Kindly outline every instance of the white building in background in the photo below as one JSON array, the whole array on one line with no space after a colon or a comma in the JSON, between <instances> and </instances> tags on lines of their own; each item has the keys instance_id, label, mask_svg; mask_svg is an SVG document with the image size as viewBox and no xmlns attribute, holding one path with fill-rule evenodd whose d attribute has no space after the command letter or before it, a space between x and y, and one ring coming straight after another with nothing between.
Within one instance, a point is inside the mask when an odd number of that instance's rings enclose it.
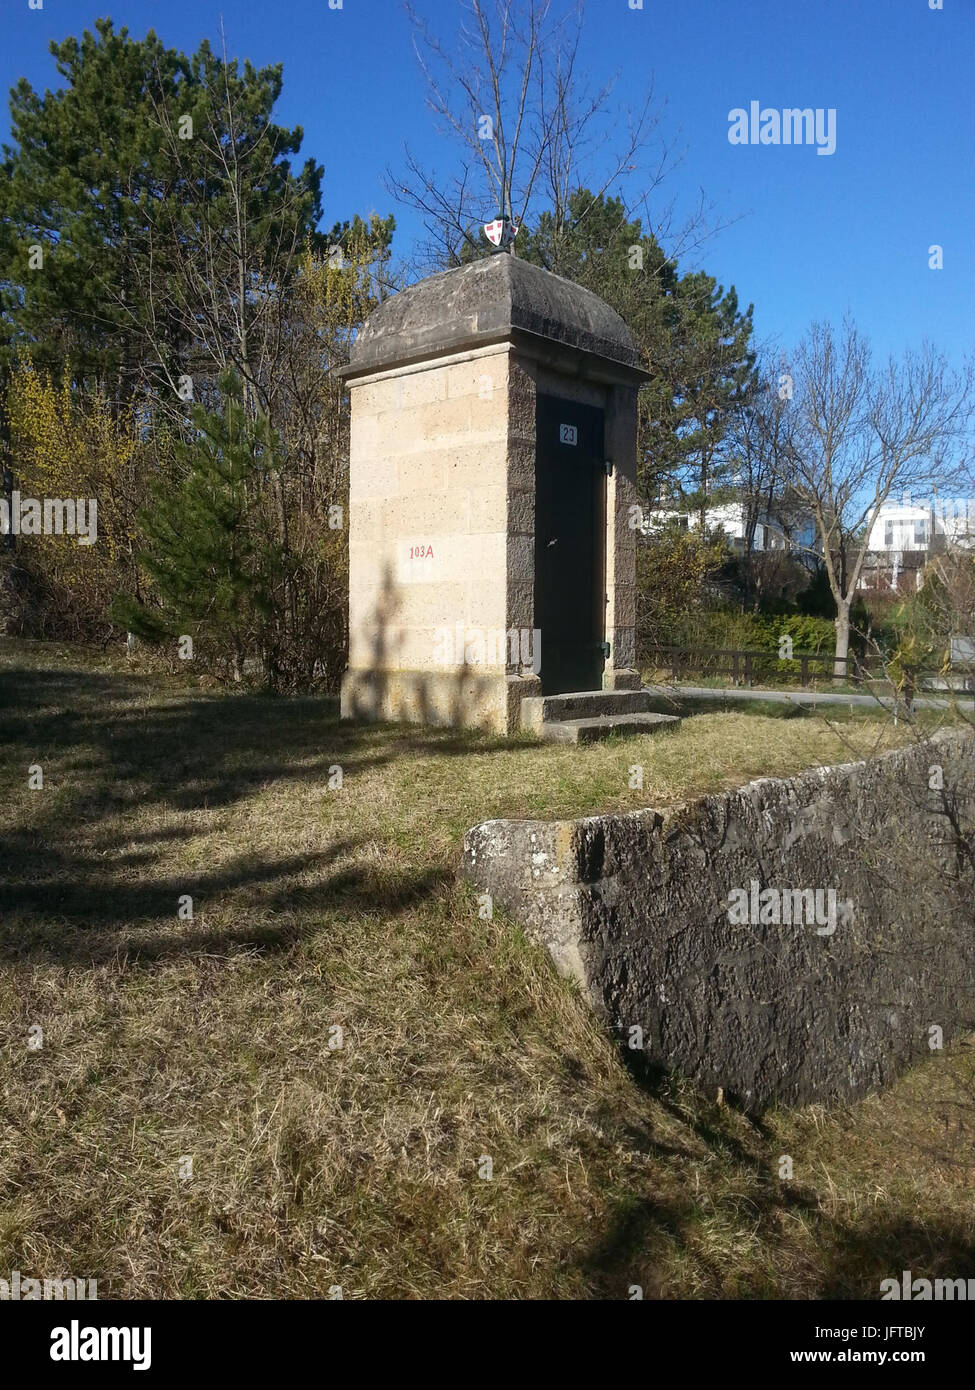
<instances>
[{"instance_id":1,"label":"white building in background","mask_svg":"<svg viewBox=\"0 0 975 1390\"><path fill-rule=\"evenodd\" d=\"M889 501L880 508L870 528L866 557L858 585L861 590L903 594L921 586L924 567L932 553L955 549L975 549L975 499L912 499L908 493L902 501ZM758 553L796 549L801 557L822 550L811 517L786 530L779 521L765 514L756 523L753 550ZM706 508L705 525L710 532L721 528L732 549L740 553L744 548L747 509L744 503L734 501ZM648 512L642 528L647 535L671 521L692 532L700 528L700 512L661 507Z\"/></svg>"},{"instance_id":2,"label":"white building in background","mask_svg":"<svg viewBox=\"0 0 975 1390\"><path fill-rule=\"evenodd\" d=\"M886 589L897 593L920 587L923 581L923 571L931 553L975 548L975 499L943 499L935 498L912 500L908 493L901 502L889 501L882 505L873 522L869 533L867 555L858 588L866 590Z\"/></svg>"},{"instance_id":3,"label":"white building in background","mask_svg":"<svg viewBox=\"0 0 975 1390\"><path fill-rule=\"evenodd\" d=\"M937 548L966 547L975 545L975 499L922 499L915 502L908 496L903 502L885 502L876 516L871 529L868 544L869 552L890 554L907 551L930 551L933 544Z\"/></svg>"},{"instance_id":4,"label":"white building in background","mask_svg":"<svg viewBox=\"0 0 975 1390\"><path fill-rule=\"evenodd\" d=\"M757 552L783 551L793 547L805 549L815 548L815 530L811 520L797 526L787 535L780 523L764 514L756 524L752 549ZM732 550L739 552L744 551L747 514L745 503L729 502L705 508L705 526L708 531L722 530ZM647 535L670 522L675 522L684 529L694 531L700 528L700 512L655 508L647 513L643 528Z\"/></svg>"}]
</instances>

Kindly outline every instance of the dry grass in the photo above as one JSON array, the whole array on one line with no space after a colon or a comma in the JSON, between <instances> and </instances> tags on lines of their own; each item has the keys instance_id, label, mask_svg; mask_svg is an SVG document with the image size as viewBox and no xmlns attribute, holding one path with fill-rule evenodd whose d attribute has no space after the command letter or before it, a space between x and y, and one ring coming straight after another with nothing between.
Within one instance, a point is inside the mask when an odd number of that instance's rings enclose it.
<instances>
[{"instance_id":1,"label":"dry grass","mask_svg":"<svg viewBox=\"0 0 975 1390\"><path fill-rule=\"evenodd\" d=\"M669 802L759 776L868 754L895 737L884 721L706 713L670 735L585 748L516 746L441 731L341 727L329 702L222 697L89 655L6 642L0 650L3 919L0 929L0 1072L4 1125L0 1164L0 1272L97 1277L102 1297L324 1296L337 1284L347 1297L622 1297L637 1283L651 1296L876 1296L880 1278L904 1268L965 1277L971 1266L972 1053L963 1048L915 1070L882 1098L830 1113L813 1108L751 1122L675 1083L640 1087L574 993L507 921L482 921L455 876L463 830L493 815L553 816ZM27 790L27 766L43 766L44 790ZM631 764L644 765L643 791L628 789ZM795 1179L778 1179L780 1154L793 1156ZM177 919L178 899L193 896L193 922ZM33 1024L45 1030L41 1050L27 1047ZM493 1179L477 1176L482 1155L493 1159ZM342 790L327 786L334 765L343 768ZM345 1031L342 1049L328 1047L335 1024Z\"/></svg>"}]
</instances>

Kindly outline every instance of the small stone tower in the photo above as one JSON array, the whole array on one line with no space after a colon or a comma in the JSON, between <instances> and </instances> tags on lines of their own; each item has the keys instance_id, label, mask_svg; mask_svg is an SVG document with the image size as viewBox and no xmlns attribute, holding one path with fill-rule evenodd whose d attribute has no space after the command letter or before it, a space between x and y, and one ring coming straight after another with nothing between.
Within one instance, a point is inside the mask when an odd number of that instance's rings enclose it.
<instances>
[{"instance_id":1,"label":"small stone tower","mask_svg":"<svg viewBox=\"0 0 975 1390\"><path fill-rule=\"evenodd\" d=\"M634 665L636 397L646 372L624 321L593 293L511 255L498 254L427 279L389 299L373 312L357 337L345 375L351 394L350 509L350 655L342 689L342 716L471 726L508 734L523 724L523 699L575 692L626 691L640 686Z\"/></svg>"}]
</instances>

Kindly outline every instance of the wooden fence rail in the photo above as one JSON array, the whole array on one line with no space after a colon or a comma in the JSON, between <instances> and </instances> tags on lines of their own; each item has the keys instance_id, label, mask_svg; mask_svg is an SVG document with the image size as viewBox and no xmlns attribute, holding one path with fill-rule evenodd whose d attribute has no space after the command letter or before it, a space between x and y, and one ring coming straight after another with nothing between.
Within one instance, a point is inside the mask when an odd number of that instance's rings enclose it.
<instances>
[{"instance_id":1,"label":"wooden fence rail","mask_svg":"<svg viewBox=\"0 0 975 1390\"><path fill-rule=\"evenodd\" d=\"M832 678L837 660L831 653L796 653L790 658L781 658L773 651L764 650L661 645L645 648L640 665L646 667L669 668L674 682L691 673L713 676L729 676L735 686L751 686L755 678L770 680L787 678L797 672L802 686L807 687L812 679ZM869 681L888 681L881 658L852 654L840 660L846 674L836 678L859 685ZM927 683L938 682L933 688L945 688L946 672L919 670L914 673L913 688L918 690ZM970 687L975 668L972 663L952 663L949 676Z\"/></svg>"},{"instance_id":2,"label":"wooden fence rail","mask_svg":"<svg viewBox=\"0 0 975 1390\"><path fill-rule=\"evenodd\" d=\"M730 676L735 685L751 685L757 671L771 675L794 674L797 668L802 686L807 686L817 666L824 668L820 674L831 676L836 660L832 654L816 653L795 653L792 658L779 658L774 651L751 649L670 646L662 645L645 650L643 664L670 669L674 680L694 672L707 675ZM851 682L860 683L871 675L869 664L854 655L842 660Z\"/></svg>"}]
</instances>

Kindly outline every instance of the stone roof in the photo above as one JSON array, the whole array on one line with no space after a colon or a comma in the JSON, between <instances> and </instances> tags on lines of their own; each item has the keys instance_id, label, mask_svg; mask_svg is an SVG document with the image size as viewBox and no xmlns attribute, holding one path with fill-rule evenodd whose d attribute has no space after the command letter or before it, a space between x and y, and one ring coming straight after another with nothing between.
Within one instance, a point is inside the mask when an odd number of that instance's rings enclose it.
<instances>
[{"instance_id":1,"label":"stone roof","mask_svg":"<svg viewBox=\"0 0 975 1390\"><path fill-rule=\"evenodd\" d=\"M533 339L573 349L624 369L621 375L644 375L638 349L623 319L594 293L512 255L501 253L432 276L392 296L373 311L357 335L346 377L501 341Z\"/></svg>"}]
</instances>

